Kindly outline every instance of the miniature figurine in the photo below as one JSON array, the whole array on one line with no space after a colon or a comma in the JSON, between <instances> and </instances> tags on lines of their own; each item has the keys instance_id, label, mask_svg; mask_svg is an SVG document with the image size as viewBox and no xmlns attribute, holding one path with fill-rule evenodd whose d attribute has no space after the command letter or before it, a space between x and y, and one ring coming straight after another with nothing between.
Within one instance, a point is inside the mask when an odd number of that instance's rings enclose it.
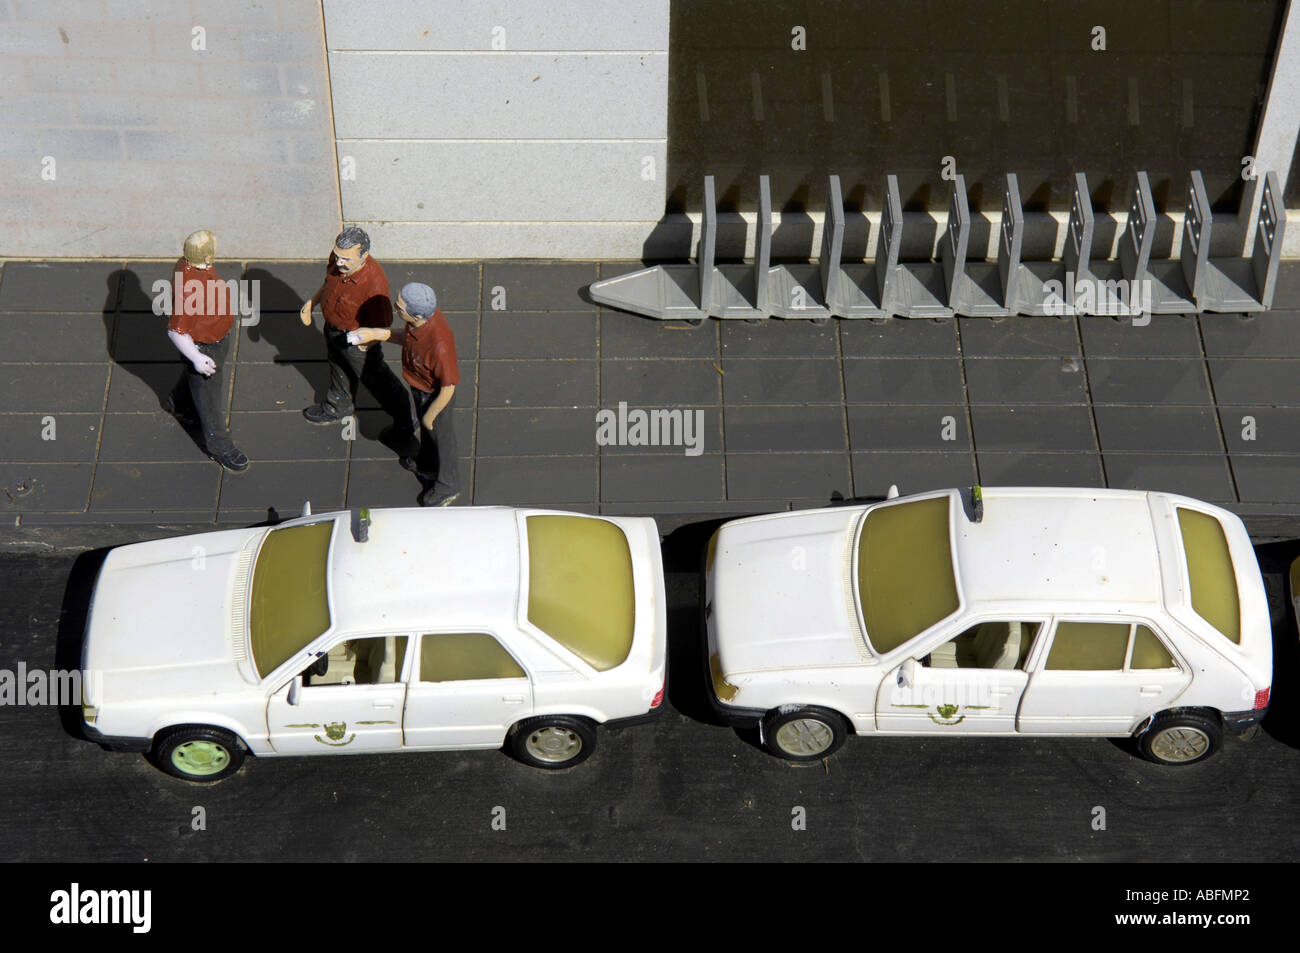
<instances>
[{"instance_id":1,"label":"miniature figurine","mask_svg":"<svg viewBox=\"0 0 1300 953\"><path fill-rule=\"evenodd\" d=\"M353 414L355 392L358 381L365 384L394 421L381 436L396 446L408 444L416 431L401 384L384 362L380 347L371 344L353 345L347 341L347 333L361 328L386 328L393 322L386 275L381 266L370 254L370 238L363 229L349 225L337 237L323 284L301 308L300 317L304 325L311 326L313 308L319 303L325 321L324 334L330 371L330 383L324 400L305 409L304 416L313 423L326 425Z\"/></svg>"},{"instance_id":2,"label":"miniature figurine","mask_svg":"<svg viewBox=\"0 0 1300 953\"><path fill-rule=\"evenodd\" d=\"M228 351L228 336L233 324L233 310L228 299L228 287L217 274L214 266L217 244L215 233L205 229L192 232L183 243L183 255L174 268L173 306L168 326L168 336L179 352L189 361L172 393L164 403L164 408L186 426L201 431L205 452L225 469L238 472L248 469L249 458L234 445L226 422L225 383L228 377L223 368Z\"/></svg>"},{"instance_id":3,"label":"miniature figurine","mask_svg":"<svg viewBox=\"0 0 1300 953\"><path fill-rule=\"evenodd\" d=\"M395 332L389 329L361 329L347 333L347 342L361 344L401 339L403 377L409 385L420 429L418 441L413 437L400 461L402 466L418 475L424 487L417 500L423 506L447 506L460 497L458 451L453 422L456 387L459 377L453 333L438 305L435 291L425 283L407 283L401 291L394 307L406 325Z\"/></svg>"}]
</instances>

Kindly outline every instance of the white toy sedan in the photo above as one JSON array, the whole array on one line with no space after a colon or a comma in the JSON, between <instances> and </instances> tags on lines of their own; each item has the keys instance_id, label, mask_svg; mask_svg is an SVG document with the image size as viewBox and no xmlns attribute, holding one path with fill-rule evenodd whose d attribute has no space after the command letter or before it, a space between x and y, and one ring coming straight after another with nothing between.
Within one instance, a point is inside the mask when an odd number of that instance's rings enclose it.
<instances>
[{"instance_id":1,"label":"white toy sedan","mask_svg":"<svg viewBox=\"0 0 1300 953\"><path fill-rule=\"evenodd\" d=\"M247 751L260 756L499 748L505 743L522 762L546 769L573 766L593 752L596 725L626 724L657 712L663 702L667 637L662 560L656 524L649 518L608 518L500 507L348 511L304 517L273 527L241 529L123 546L109 553L95 585L82 655L88 688L83 707L87 735L112 749L148 752L163 771L191 781L216 781L238 771Z\"/></svg>"},{"instance_id":2,"label":"white toy sedan","mask_svg":"<svg viewBox=\"0 0 1300 953\"><path fill-rule=\"evenodd\" d=\"M1175 766L1200 761L1219 749L1224 734L1256 726L1267 711L1272 673L1272 635L1263 582L1244 524L1227 510L1165 493L1091 489L976 488L919 494L868 505L768 515L726 523L715 533L706 556L705 613L712 701L726 722L758 726L768 751L792 761L813 761L831 754L850 733L883 735L1134 736L1144 757Z\"/></svg>"}]
</instances>

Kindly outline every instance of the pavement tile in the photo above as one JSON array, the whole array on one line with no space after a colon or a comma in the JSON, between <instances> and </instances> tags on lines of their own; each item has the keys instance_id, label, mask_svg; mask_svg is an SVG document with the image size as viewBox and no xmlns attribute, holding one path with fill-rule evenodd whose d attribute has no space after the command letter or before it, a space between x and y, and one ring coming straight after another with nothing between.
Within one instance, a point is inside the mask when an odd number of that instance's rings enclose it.
<instances>
[{"instance_id":1,"label":"pavement tile","mask_svg":"<svg viewBox=\"0 0 1300 953\"><path fill-rule=\"evenodd\" d=\"M1209 362L1216 399L1220 405L1300 406L1300 360L1274 360L1254 358L1231 359L1214 359Z\"/></svg>"},{"instance_id":2,"label":"pavement tile","mask_svg":"<svg viewBox=\"0 0 1300 953\"><path fill-rule=\"evenodd\" d=\"M257 281L260 312L298 312L307 299L319 289L324 282L330 249L324 248L320 262L249 262L242 275L234 276L249 281ZM314 319L319 326L321 320L318 309ZM217 266L223 278L233 277L222 270Z\"/></svg>"},{"instance_id":3,"label":"pavement tile","mask_svg":"<svg viewBox=\"0 0 1300 953\"><path fill-rule=\"evenodd\" d=\"M819 324L810 321L766 319L754 321L736 320L720 322L721 355L726 358L756 357L838 357L838 323L834 318Z\"/></svg>"},{"instance_id":4,"label":"pavement tile","mask_svg":"<svg viewBox=\"0 0 1300 953\"><path fill-rule=\"evenodd\" d=\"M964 317L958 318L962 352L965 357L1002 357L1027 356L1059 357L1079 354L1079 347L1073 318L1034 317L1021 316L998 320Z\"/></svg>"},{"instance_id":5,"label":"pavement tile","mask_svg":"<svg viewBox=\"0 0 1300 953\"><path fill-rule=\"evenodd\" d=\"M186 463L100 463L96 469L90 500L90 510L99 512L120 511L139 513L181 510L203 510L216 513L221 468L213 461Z\"/></svg>"},{"instance_id":6,"label":"pavement tile","mask_svg":"<svg viewBox=\"0 0 1300 953\"><path fill-rule=\"evenodd\" d=\"M1277 284L1273 303L1275 310L1295 310L1300 309L1300 262L1292 261L1283 261L1280 265Z\"/></svg>"},{"instance_id":7,"label":"pavement tile","mask_svg":"<svg viewBox=\"0 0 1300 953\"><path fill-rule=\"evenodd\" d=\"M162 402L173 390L181 377L182 365L178 359L170 362L137 362L114 365L108 392L107 413L155 412L161 409Z\"/></svg>"},{"instance_id":8,"label":"pavement tile","mask_svg":"<svg viewBox=\"0 0 1300 953\"><path fill-rule=\"evenodd\" d=\"M680 406L707 406L720 404L723 377L715 366L716 362L704 360L653 360L602 361L600 367L600 391L602 406L614 407L621 401L632 407L650 408Z\"/></svg>"},{"instance_id":9,"label":"pavement tile","mask_svg":"<svg viewBox=\"0 0 1300 953\"><path fill-rule=\"evenodd\" d=\"M1197 357L1201 356L1201 343L1196 322L1193 317L1174 314L1143 315L1149 320L1146 324L1134 325L1130 317L1120 319L1104 316L1081 316L1077 318L1083 341L1084 353L1089 357L1146 357L1150 356Z\"/></svg>"},{"instance_id":10,"label":"pavement tile","mask_svg":"<svg viewBox=\"0 0 1300 953\"><path fill-rule=\"evenodd\" d=\"M1234 457L1243 454L1300 454L1300 408L1246 407L1220 408L1220 418L1228 449Z\"/></svg>"},{"instance_id":11,"label":"pavement tile","mask_svg":"<svg viewBox=\"0 0 1300 953\"><path fill-rule=\"evenodd\" d=\"M958 357L959 351L955 322L952 318L935 320L892 318L886 320L846 321L839 328L842 352L845 357L905 356L910 357Z\"/></svg>"},{"instance_id":12,"label":"pavement tile","mask_svg":"<svg viewBox=\"0 0 1300 953\"><path fill-rule=\"evenodd\" d=\"M732 500L783 499L807 499L831 501L834 494L848 498L853 492L848 452L799 452L795 453L727 453L726 458L726 476L727 498Z\"/></svg>"},{"instance_id":13,"label":"pavement tile","mask_svg":"<svg viewBox=\"0 0 1300 953\"><path fill-rule=\"evenodd\" d=\"M930 490L973 485L977 480L973 456L967 451L913 452L873 451L851 453L855 498L883 498L891 485L897 485L903 495Z\"/></svg>"},{"instance_id":14,"label":"pavement tile","mask_svg":"<svg viewBox=\"0 0 1300 953\"><path fill-rule=\"evenodd\" d=\"M328 365L323 360L316 362L289 362L271 365L259 364L239 364L235 374L233 410L301 410L323 398L328 388L329 378ZM362 403L358 394L358 406Z\"/></svg>"},{"instance_id":15,"label":"pavement tile","mask_svg":"<svg viewBox=\"0 0 1300 953\"><path fill-rule=\"evenodd\" d=\"M11 344L0 356L0 363L89 363L106 362L109 358L108 340L114 319L97 312L76 314L40 313L0 313L0 339Z\"/></svg>"},{"instance_id":16,"label":"pavement tile","mask_svg":"<svg viewBox=\"0 0 1300 953\"><path fill-rule=\"evenodd\" d=\"M220 498L221 509L254 509L272 507L282 514L299 512L304 502L311 501L314 513L343 508L347 472L346 462L340 461L279 462L255 461L242 473L225 472L222 476Z\"/></svg>"},{"instance_id":17,"label":"pavement tile","mask_svg":"<svg viewBox=\"0 0 1300 953\"><path fill-rule=\"evenodd\" d=\"M1014 407L990 405L976 405L970 408L975 446L978 451L1021 451L1040 450L1096 452L1096 441L1093 433L1091 415L1088 406L1054 405Z\"/></svg>"},{"instance_id":18,"label":"pavement tile","mask_svg":"<svg viewBox=\"0 0 1300 953\"><path fill-rule=\"evenodd\" d=\"M1222 451L1218 425L1213 408L1207 407L1097 406L1094 410L1102 452L1120 452L1169 451L1211 453Z\"/></svg>"},{"instance_id":19,"label":"pavement tile","mask_svg":"<svg viewBox=\"0 0 1300 953\"><path fill-rule=\"evenodd\" d=\"M478 371L481 381L483 407L554 407L597 406L597 362L593 360L538 361L484 361L479 364Z\"/></svg>"},{"instance_id":20,"label":"pavement tile","mask_svg":"<svg viewBox=\"0 0 1300 953\"><path fill-rule=\"evenodd\" d=\"M559 504L587 504L594 509L597 496L597 457L592 456L515 457L480 457L475 462L473 501L475 505L501 504L518 506Z\"/></svg>"},{"instance_id":21,"label":"pavement tile","mask_svg":"<svg viewBox=\"0 0 1300 953\"><path fill-rule=\"evenodd\" d=\"M109 261L71 262L34 262L13 261L6 263L0 277L0 312L22 312L43 311L67 313L112 312L116 310L119 291L123 273L121 263Z\"/></svg>"},{"instance_id":22,"label":"pavement tile","mask_svg":"<svg viewBox=\"0 0 1300 953\"><path fill-rule=\"evenodd\" d=\"M594 454L596 450L596 412L591 409L516 409L484 408L479 411L477 431L477 454L481 456L561 455Z\"/></svg>"},{"instance_id":23,"label":"pavement tile","mask_svg":"<svg viewBox=\"0 0 1300 953\"><path fill-rule=\"evenodd\" d=\"M1092 453L1041 453L989 452L981 450L977 454L981 484L987 486L1047 486L1070 487L1103 487L1104 483L1100 456Z\"/></svg>"},{"instance_id":24,"label":"pavement tile","mask_svg":"<svg viewBox=\"0 0 1300 953\"><path fill-rule=\"evenodd\" d=\"M585 296L586 288L597 279L596 263L487 261L483 263L482 286L484 316L498 306L498 289L504 289L505 298L503 310L508 312L537 311L571 312L596 310L596 305Z\"/></svg>"},{"instance_id":25,"label":"pavement tile","mask_svg":"<svg viewBox=\"0 0 1300 953\"><path fill-rule=\"evenodd\" d=\"M850 405L846 406L852 451L899 450L941 451L946 452L969 450L971 446L965 407L957 403L951 406L905 407L866 405Z\"/></svg>"},{"instance_id":26,"label":"pavement tile","mask_svg":"<svg viewBox=\"0 0 1300 953\"><path fill-rule=\"evenodd\" d=\"M1240 498L1244 502L1266 502L1295 503L1300 485L1300 456L1293 455L1287 456L1240 455L1232 454L1231 462Z\"/></svg>"},{"instance_id":27,"label":"pavement tile","mask_svg":"<svg viewBox=\"0 0 1300 953\"><path fill-rule=\"evenodd\" d=\"M230 427L235 444L255 463L269 461L346 460L350 451L342 425L329 427L313 425L303 417L300 410L278 411L238 411L231 414ZM359 425L352 431L355 435L360 429Z\"/></svg>"},{"instance_id":28,"label":"pavement tile","mask_svg":"<svg viewBox=\"0 0 1300 953\"><path fill-rule=\"evenodd\" d=\"M1162 404L1210 404L1211 398L1203 362L1196 360L1159 358L1130 359L1089 358L1086 362L1093 403Z\"/></svg>"},{"instance_id":29,"label":"pavement tile","mask_svg":"<svg viewBox=\"0 0 1300 953\"><path fill-rule=\"evenodd\" d=\"M727 452L834 451L847 449L847 438L842 407L832 406L757 406L724 408L725 443Z\"/></svg>"},{"instance_id":30,"label":"pavement tile","mask_svg":"<svg viewBox=\"0 0 1300 953\"><path fill-rule=\"evenodd\" d=\"M183 359L167 334L168 318L156 316L151 313L124 313L116 316L110 351L115 362L170 362L179 364Z\"/></svg>"},{"instance_id":31,"label":"pavement tile","mask_svg":"<svg viewBox=\"0 0 1300 953\"><path fill-rule=\"evenodd\" d=\"M0 393L5 395L3 411L8 412L31 412L45 414L64 412L93 412L103 409L105 389L108 381L109 363L99 364L60 364L0 365Z\"/></svg>"},{"instance_id":32,"label":"pavement tile","mask_svg":"<svg viewBox=\"0 0 1300 953\"><path fill-rule=\"evenodd\" d=\"M1202 314L1200 320L1206 355L1210 357L1235 357L1300 358L1300 312L1267 312L1250 319L1231 314Z\"/></svg>"},{"instance_id":33,"label":"pavement tile","mask_svg":"<svg viewBox=\"0 0 1300 953\"><path fill-rule=\"evenodd\" d=\"M416 507L423 488L418 478L397 465L395 461L360 460L352 463L348 473L347 508L363 506L378 507ZM459 462L461 496L454 505L470 505L471 497L473 460L463 456Z\"/></svg>"},{"instance_id":34,"label":"pavement tile","mask_svg":"<svg viewBox=\"0 0 1300 953\"><path fill-rule=\"evenodd\" d=\"M599 454L613 456L632 454L646 454L683 455L687 449L697 449L701 453L713 453L723 450L722 421L722 408L684 408L676 414L669 410L667 417L650 417L643 433L637 430L634 410L645 410L649 413L663 409L629 406L625 411L623 442L600 446ZM619 425L619 409L616 405L603 407L615 415L610 419L613 423L615 440L620 439L616 432ZM652 439L664 442L651 445L646 442ZM658 429L651 429L656 419Z\"/></svg>"},{"instance_id":35,"label":"pavement tile","mask_svg":"<svg viewBox=\"0 0 1300 953\"><path fill-rule=\"evenodd\" d=\"M1135 489L1177 493L1212 502L1234 502L1235 498L1226 455L1219 454L1209 455L1142 453L1125 454L1107 453L1103 457L1108 486L1114 488Z\"/></svg>"},{"instance_id":36,"label":"pavement tile","mask_svg":"<svg viewBox=\"0 0 1300 953\"><path fill-rule=\"evenodd\" d=\"M697 326L679 321L660 321L626 313L602 310L599 317L600 337L600 356L605 359L694 358L716 361L719 355L719 337L721 321L702 321Z\"/></svg>"},{"instance_id":37,"label":"pavement tile","mask_svg":"<svg viewBox=\"0 0 1300 953\"><path fill-rule=\"evenodd\" d=\"M92 463L25 463L5 461L0 462L0 515L9 517L30 512L70 511L79 513L86 508L94 468Z\"/></svg>"},{"instance_id":38,"label":"pavement tile","mask_svg":"<svg viewBox=\"0 0 1300 953\"><path fill-rule=\"evenodd\" d=\"M197 462L209 459L194 438L189 435L176 419L165 413L111 413L104 415L103 434L99 454L100 462Z\"/></svg>"},{"instance_id":39,"label":"pavement tile","mask_svg":"<svg viewBox=\"0 0 1300 953\"><path fill-rule=\"evenodd\" d=\"M94 462L100 434L101 414L97 413L60 413L51 415L28 413L0 413L0 452L5 462L49 463Z\"/></svg>"},{"instance_id":40,"label":"pavement tile","mask_svg":"<svg viewBox=\"0 0 1300 953\"><path fill-rule=\"evenodd\" d=\"M964 361L969 402L1024 405L1042 403L1087 403L1084 375L1076 358L1072 362L1059 358L983 358Z\"/></svg>"},{"instance_id":41,"label":"pavement tile","mask_svg":"<svg viewBox=\"0 0 1300 953\"><path fill-rule=\"evenodd\" d=\"M961 360L953 358L844 358L843 367L846 394L849 402L904 404L959 403L964 400Z\"/></svg>"},{"instance_id":42,"label":"pavement tile","mask_svg":"<svg viewBox=\"0 0 1300 953\"><path fill-rule=\"evenodd\" d=\"M645 262L638 260L605 260L597 262L599 280L603 280L642 270L651 266Z\"/></svg>"},{"instance_id":43,"label":"pavement tile","mask_svg":"<svg viewBox=\"0 0 1300 953\"><path fill-rule=\"evenodd\" d=\"M835 359L802 359L795 361L784 359L723 359L723 390L725 403L729 405L758 404L841 404L843 399L840 377L840 362Z\"/></svg>"},{"instance_id":44,"label":"pavement tile","mask_svg":"<svg viewBox=\"0 0 1300 953\"><path fill-rule=\"evenodd\" d=\"M264 310L256 325L237 325L236 332L239 336L237 357L240 364L305 361L322 361L326 359L326 350L320 317L314 318L314 326L303 326L297 312L269 312Z\"/></svg>"},{"instance_id":45,"label":"pavement tile","mask_svg":"<svg viewBox=\"0 0 1300 953\"><path fill-rule=\"evenodd\" d=\"M453 311L476 313L480 305L479 268L478 262L442 263L399 261L381 260L394 299L406 283L415 282L426 284L434 289L439 307L446 313ZM510 300L511 309L518 309L518 305Z\"/></svg>"},{"instance_id":46,"label":"pavement tile","mask_svg":"<svg viewBox=\"0 0 1300 953\"><path fill-rule=\"evenodd\" d=\"M499 359L589 359L597 357L597 320L595 314L564 312L545 313L485 312L482 318L479 358L484 360Z\"/></svg>"},{"instance_id":47,"label":"pavement tile","mask_svg":"<svg viewBox=\"0 0 1300 953\"><path fill-rule=\"evenodd\" d=\"M397 454L379 440L379 436L383 429L391 424L391 419L383 411L376 409L358 409L356 416L358 423L356 439L351 442L350 460L355 461L390 461L396 466ZM465 460L474 454L475 408L458 406L452 411L460 456ZM320 427L321 431L329 432L328 428ZM303 423L314 427L302 419Z\"/></svg>"},{"instance_id":48,"label":"pavement tile","mask_svg":"<svg viewBox=\"0 0 1300 953\"><path fill-rule=\"evenodd\" d=\"M725 496L723 455L719 454L694 456L655 454L625 454L600 458L600 499L607 502L645 502L722 500Z\"/></svg>"}]
</instances>

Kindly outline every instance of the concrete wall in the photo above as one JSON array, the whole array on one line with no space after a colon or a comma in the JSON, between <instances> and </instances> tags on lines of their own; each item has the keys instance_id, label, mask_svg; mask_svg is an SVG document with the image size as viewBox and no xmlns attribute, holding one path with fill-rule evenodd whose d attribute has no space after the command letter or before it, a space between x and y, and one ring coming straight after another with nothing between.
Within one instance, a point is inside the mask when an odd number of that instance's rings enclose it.
<instances>
[{"instance_id":1,"label":"concrete wall","mask_svg":"<svg viewBox=\"0 0 1300 953\"><path fill-rule=\"evenodd\" d=\"M507 0L370 0L362 7L350 0L323 0L344 216L370 230L378 256L390 258L639 258L646 238L663 215L665 197L669 0L617 4L602 0L518 3Z\"/></svg>"},{"instance_id":2,"label":"concrete wall","mask_svg":"<svg viewBox=\"0 0 1300 953\"><path fill-rule=\"evenodd\" d=\"M201 226L217 231L222 258L323 257L340 222L319 0L0 0L0 257L89 258L167 257L178 254L184 235ZM202 49L196 49L195 27L202 27Z\"/></svg>"}]
</instances>

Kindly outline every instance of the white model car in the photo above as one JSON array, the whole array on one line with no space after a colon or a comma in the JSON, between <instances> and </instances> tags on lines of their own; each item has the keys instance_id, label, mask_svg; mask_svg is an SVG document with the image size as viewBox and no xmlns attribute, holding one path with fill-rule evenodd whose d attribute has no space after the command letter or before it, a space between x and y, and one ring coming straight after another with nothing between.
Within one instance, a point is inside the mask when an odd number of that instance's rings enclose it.
<instances>
[{"instance_id":1,"label":"white model car","mask_svg":"<svg viewBox=\"0 0 1300 953\"><path fill-rule=\"evenodd\" d=\"M160 768L187 780L214 781L238 771L246 751L261 756L509 747L521 761L542 768L566 767L587 758L596 743L595 726L624 724L657 712L663 701L667 636L662 560L656 524L649 518L604 518L527 509L468 507L361 511L307 516L272 527L240 529L123 546L108 554L95 585L82 655L88 688L83 707L87 735L114 750L149 751Z\"/></svg>"},{"instance_id":2,"label":"white model car","mask_svg":"<svg viewBox=\"0 0 1300 953\"><path fill-rule=\"evenodd\" d=\"M759 726L764 744L773 754L795 761L817 760L836 750L848 733L885 735L1134 736L1143 755L1163 764L1189 764L1215 753L1225 732L1241 732L1259 723L1267 710L1272 674L1272 636L1263 580L1241 519L1218 507L1165 493L1092 489L977 488L919 494L868 505L768 515L725 523L710 542L706 558L704 611L713 704L727 722Z\"/></svg>"}]
</instances>

